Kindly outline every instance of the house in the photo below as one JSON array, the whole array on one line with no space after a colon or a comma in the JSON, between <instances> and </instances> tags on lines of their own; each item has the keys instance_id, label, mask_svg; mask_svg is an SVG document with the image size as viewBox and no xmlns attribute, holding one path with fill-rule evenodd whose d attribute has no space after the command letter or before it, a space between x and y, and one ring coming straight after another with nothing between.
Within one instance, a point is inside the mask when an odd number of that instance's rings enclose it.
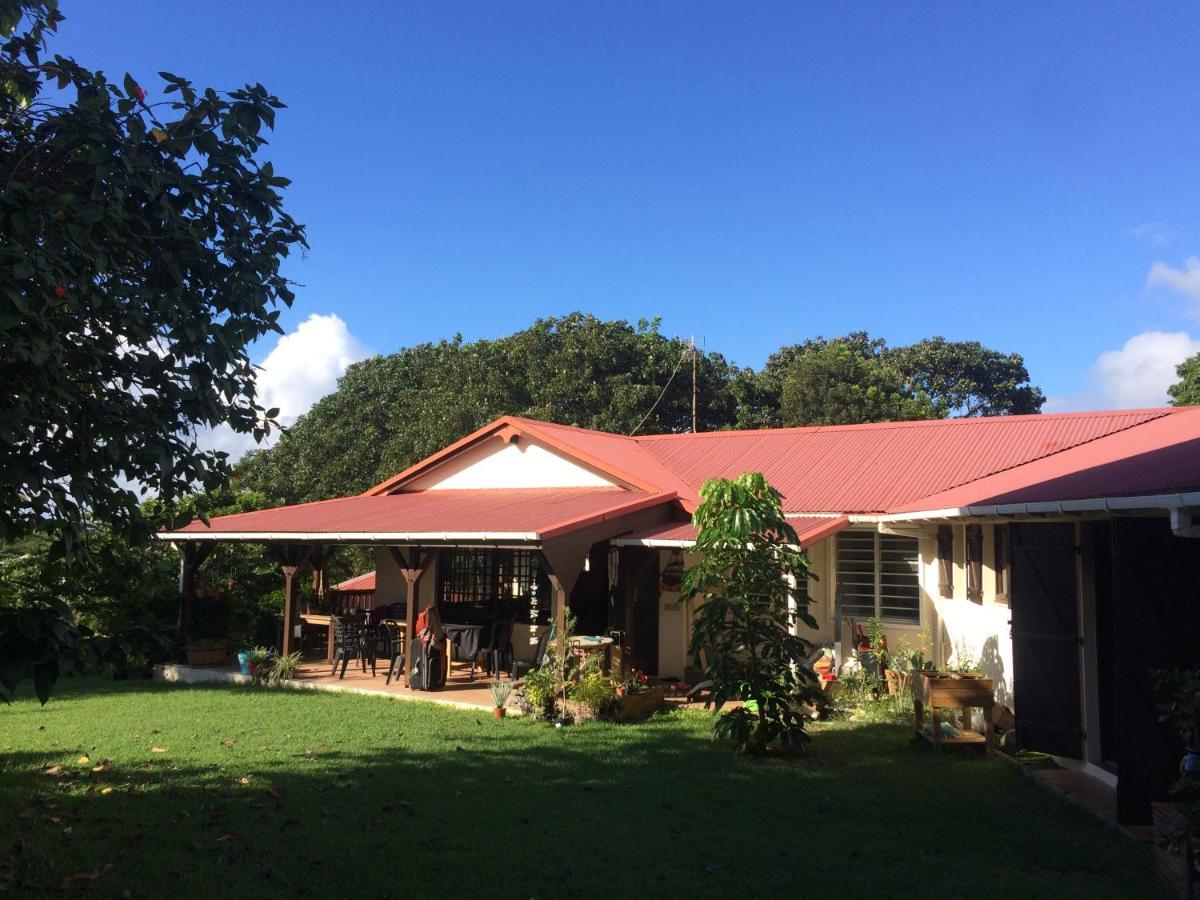
<instances>
[{"instance_id":1,"label":"house","mask_svg":"<svg viewBox=\"0 0 1200 900\"><path fill-rule=\"evenodd\" d=\"M811 611L819 624L811 640L836 641L846 617L882 619L891 647L923 645L939 664L958 654L971 654L997 683L998 700L1014 712L1019 743L1117 776L1119 813L1125 822L1147 821L1150 799L1164 793L1180 751L1155 714L1151 669L1200 660L1200 408L1175 408L630 437L511 417L502 417L358 496L215 518L160 535L183 548L185 583L216 541L252 541L275 546L286 584L284 645L296 624L295 576L306 564L320 571L325 548L343 543L375 546L374 604L407 601L410 628L415 611L433 602L493 605L518 617L514 645L527 655L539 632L571 607L581 633L616 634L624 660L655 675L684 676L692 610L679 594L679 577L693 558L690 517L705 479L760 470L777 489L813 566Z\"/></svg>"}]
</instances>

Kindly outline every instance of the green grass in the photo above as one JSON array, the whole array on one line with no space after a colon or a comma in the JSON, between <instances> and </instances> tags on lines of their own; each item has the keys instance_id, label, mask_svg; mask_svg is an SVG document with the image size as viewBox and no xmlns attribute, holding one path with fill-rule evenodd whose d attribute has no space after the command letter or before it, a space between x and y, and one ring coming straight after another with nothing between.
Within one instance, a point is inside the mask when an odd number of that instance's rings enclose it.
<instances>
[{"instance_id":1,"label":"green grass","mask_svg":"<svg viewBox=\"0 0 1200 900\"><path fill-rule=\"evenodd\" d=\"M72 680L43 709L28 698L0 710L0 882L14 895L60 887L101 896L241 896L450 897L675 896L1154 896L1150 853L1027 781L1012 764L950 753L937 757L897 725L836 723L816 727L810 753L796 761L738 759L709 740L709 717L702 712L675 712L632 726L588 725L565 729L422 704L359 696L226 686L183 686Z\"/></svg>"}]
</instances>

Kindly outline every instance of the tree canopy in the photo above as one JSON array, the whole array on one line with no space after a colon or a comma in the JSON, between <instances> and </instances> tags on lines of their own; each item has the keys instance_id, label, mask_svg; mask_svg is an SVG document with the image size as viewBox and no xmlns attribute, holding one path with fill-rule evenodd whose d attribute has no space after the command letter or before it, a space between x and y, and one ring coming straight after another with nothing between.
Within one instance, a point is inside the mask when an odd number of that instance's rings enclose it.
<instances>
[{"instance_id":1,"label":"tree canopy","mask_svg":"<svg viewBox=\"0 0 1200 900\"><path fill-rule=\"evenodd\" d=\"M778 396L778 425L849 424L910 419L1038 413L1045 399L1043 392L1031 383L1021 354L1002 354L975 341L951 342L937 335L910 345L890 348L883 339L872 338L865 332L858 332L829 340L820 337L780 349L769 358L760 375L763 394Z\"/></svg>"},{"instance_id":2,"label":"tree canopy","mask_svg":"<svg viewBox=\"0 0 1200 900\"><path fill-rule=\"evenodd\" d=\"M251 454L239 469L245 483L282 502L299 502L361 491L503 414L512 414L619 433L684 431L691 427L690 349L686 341L661 335L658 322L606 321L578 312L561 317L547 317L508 337L465 343L460 339L423 344L355 364L348 369L335 392L322 399L287 431L273 448ZM737 390L753 378L749 370L739 370L716 353L697 353L698 425L703 431L729 426L737 420Z\"/></svg>"},{"instance_id":3,"label":"tree canopy","mask_svg":"<svg viewBox=\"0 0 1200 900\"><path fill-rule=\"evenodd\" d=\"M1168 388L1168 393L1174 405L1200 405L1200 353L1187 359L1177 367L1176 372L1180 381Z\"/></svg>"},{"instance_id":4,"label":"tree canopy","mask_svg":"<svg viewBox=\"0 0 1200 900\"><path fill-rule=\"evenodd\" d=\"M686 341L661 334L657 320L628 323L577 312L543 319L505 338L467 342L460 339L422 344L351 365L335 392L325 397L281 436L276 446L250 454L237 469L242 482L278 503L293 503L358 493L501 415L511 414L620 433L683 432L691 429L691 348ZM697 352L698 429L778 427L787 424L841 423L1037 411L1042 393L1030 385L1020 355L1004 355L973 342L958 344L938 338L895 349L861 331L837 339L816 338L777 350L759 372L735 366L718 353Z\"/></svg>"},{"instance_id":5,"label":"tree canopy","mask_svg":"<svg viewBox=\"0 0 1200 900\"><path fill-rule=\"evenodd\" d=\"M0 323L0 538L14 539L34 531L51 533L68 555L85 535L88 518L125 531L141 524L137 483L165 498L220 484L230 471L225 454L200 446L202 430L221 424L262 437L275 414L255 403L255 374L246 348L278 326L279 306L294 299L280 266L293 248L305 245L304 231L283 209L282 189L289 183L259 156L282 103L257 83L226 93L194 87L188 80L163 71L160 101L130 73L119 84L65 56L45 56L46 41L62 19L53 0L0 0Z\"/></svg>"}]
</instances>

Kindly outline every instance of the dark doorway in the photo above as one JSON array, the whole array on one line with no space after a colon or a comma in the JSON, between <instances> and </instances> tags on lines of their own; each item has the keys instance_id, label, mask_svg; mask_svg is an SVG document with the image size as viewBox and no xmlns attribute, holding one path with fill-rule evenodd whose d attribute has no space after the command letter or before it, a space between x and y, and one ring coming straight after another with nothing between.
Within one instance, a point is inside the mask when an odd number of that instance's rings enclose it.
<instances>
[{"instance_id":1,"label":"dark doorway","mask_svg":"<svg viewBox=\"0 0 1200 900\"><path fill-rule=\"evenodd\" d=\"M1080 658L1081 641L1077 605L1075 524L1058 524L1016 524L1011 527L1011 619L1013 643L1015 708L1017 739L1022 747L1077 759L1082 759L1082 734Z\"/></svg>"},{"instance_id":2,"label":"dark doorway","mask_svg":"<svg viewBox=\"0 0 1200 900\"><path fill-rule=\"evenodd\" d=\"M1089 545L1092 549L1096 650L1096 688L1098 696L1100 764L1115 773L1117 769L1117 732L1116 627L1113 582L1112 530L1108 522L1086 524L1091 531Z\"/></svg>"},{"instance_id":3,"label":"dark doorway","mask_svg":"<svg viewBox=\"0 0 1200 900\"><path fill-rule=\"evenodd\" d=\"M629 547L622 550L622 595L624 600L625 644L629 652L629 665L649 675L658 675L659 613L659 553L658 549Z\"/></svg>"},{"instance_id":4,"label":"dark doorway","mask_svg":"<svg viewBox=\"0 0 1200 900\"><path fill-rule=\"evenodd\" d=\"M570 597L570 608L576 619L575 632L582 635L601 635L607 633L609 626L610 591L608 581L607 556L609 544L601 541L590 548L587 566L580 573Z\"/></svg>"},{"instance_id":5,"label":"dark doorway","mask_svg":"<svg viewBox=\"0 0 1200 900\"><path fill-rule=\"evenodd\" d=\"M1164 798L1177 775L1184 748L1178 732L1170 725L1159 721L1153 673L1155 669L1191 668L1200 665L1200 540L1174 536L1166 516L1155 518L1122 517L1112 520L1113 587L1115 614L1115 676L1118 711L1116 745L1119 778L1117 796L1119 820L1125 824L1143 824L1151 822L1151 801Z\"/></svg>"}]
</instances>

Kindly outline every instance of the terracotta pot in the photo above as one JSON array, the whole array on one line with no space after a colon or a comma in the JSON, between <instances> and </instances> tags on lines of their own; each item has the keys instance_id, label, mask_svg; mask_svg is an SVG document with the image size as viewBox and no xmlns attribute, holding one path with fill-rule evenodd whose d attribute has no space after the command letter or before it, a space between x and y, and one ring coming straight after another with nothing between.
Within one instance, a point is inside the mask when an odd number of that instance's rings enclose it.
<instances>
[{"instance_id":1,"label":"terracotta pot","mask_svg":"<svg viewBox=\"0 0 1200 900\"><path fill-rule=\"evenodd\" d=\"M222 665L225 661L228 650L226 643L211 647L186 647L186 656L188 665L197 666L203 666Z\"/></svg>"},{"instance_id":2,"label":"terracotta pot","mask_svg":"<svg viewBox=\"0 0 1200 900\"><path fill-rule=\"evenodd\" d=\"M506 714L506 709L502 707L494 707L492 711L493 718L500 719L505 718Z\"/></svg>"}]
</instances>

